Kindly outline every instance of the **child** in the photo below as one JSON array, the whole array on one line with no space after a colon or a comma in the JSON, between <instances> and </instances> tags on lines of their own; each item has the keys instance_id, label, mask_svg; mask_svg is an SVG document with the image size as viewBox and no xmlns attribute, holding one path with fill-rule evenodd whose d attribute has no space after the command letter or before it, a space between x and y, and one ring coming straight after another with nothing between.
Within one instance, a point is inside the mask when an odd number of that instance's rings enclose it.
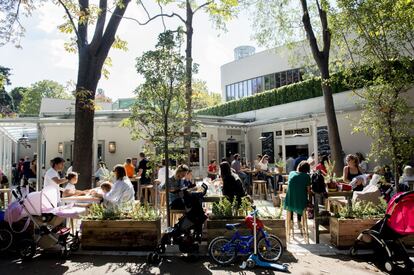
<instances>
[{"instance_id":1,"label":"child","mask_svg":"<svg viewBox=\"0 0 414 275\"><path fill-rule=\"evenodd\" d=\"M75 184L76 185L78 181L78 174L75 172L69 172L66 177L68 180L68 182L63 190L63 197L76 196L80 196L85 195L87 194L87 190L83 191L79 190L76 190Z\"/></svg>"},{"instance_id":2,"label":"child","mask_svg":"<svg viewBox=\"0 0 414 275\"><path fill-rule=\"evenodd\" d=\"M103 182L100 186L100 187L102 190L102 191L104 194L110 192L112 188L112 184L109 182Z\"/></svg>"}]
</instances>

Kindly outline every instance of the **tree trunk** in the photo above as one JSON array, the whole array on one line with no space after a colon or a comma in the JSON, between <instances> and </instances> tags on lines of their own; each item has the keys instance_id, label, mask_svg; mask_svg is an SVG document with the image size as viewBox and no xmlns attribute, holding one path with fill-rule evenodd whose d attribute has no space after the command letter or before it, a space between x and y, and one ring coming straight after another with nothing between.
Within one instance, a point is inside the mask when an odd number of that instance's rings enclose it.
<instances>
[{"instance_id":1,"label":"tree trunk","mask_svg":"<svg viewBox=\"0 0 414 275\"><path fill-rule=\"evenodd\" d=\"M342 175L343 171L344 161L343 162L342 148L337 121L334 104L331 86L328 84L330 79L328 69L325 69L328 75L322 76L322 88L324 99L325 108L325 112L327 120L328 132L329 142L331 153L332 158L335 162L334 173L338 176Z\"/></svg>"},{"instance_id":2,"label":"tree trunk","mask_svg":"<svg viewBox=\"0 0 414 275\"><path fill-rule=\"evenodd\" d=\"M307 4L307 0L301 0L301 3L303 12L302 21L310 46L312 54L321 74L323 97L324 95L325 113L327 118L329 142L331 151L332 158L335 162L334 173L338 176L342 175L344 162L343 161L342 150L335 110L331 86L330 85L329 62L331 39L331 34L328 25L328 21L326 11L319 5L319 1L316 1L322 30L323 47L321 51L318 46L318 42L314 33L310 18Z\"/></svg>"},{"instance_id":3,"label":"tree trunk","mask_svg":"<svg viewBox=\"0 0 414 275\"><path fill-rule=\"evenodd\" d=\"M192 53L192 45L193 29L192 25L193 17L193 13L190 2L191 1L187 0L186 3L186 48L185 52L186 54L186 81L185 85L186 93L185 92L187 114L186 115L186 121L184 129L184 152L186 156L185 162L189 167L190 165L191 134L192 114L192 68L193 64Z\"/></svg>"},{"instance_id":4,"label":"tree trunk","mask_svg":"<svg viewBox=\"0 0 414 275\"><path fill-rule=\"evenodd\" d=\"M94 102L97 85L101 76L101 72L103 64L102 57L100 61L97 56L91 56L89 50L89 46L84 46L79 52L79 66L76 90L75 124L73 170L79 173L79 178L78 189L86 189L91 188L92 178L92 172L95 167L92 167L93 159L93 145L94 123L94 117L95 109Z\"/></svg>"},{"instance_id":5,"label":"tree trunk","mask_svg":"<svg viewBox=\"0 0 414 275\"><path fill-rule=\"evenodd\" d=\"M164 117L164 149L165 169L166 169L165 174L165 187L166 191L165 193L166 199L166 203L167 227L170 227L170 221L169 192L169 161L168 142L168 117Z\"/></svg>"}]
</instances>

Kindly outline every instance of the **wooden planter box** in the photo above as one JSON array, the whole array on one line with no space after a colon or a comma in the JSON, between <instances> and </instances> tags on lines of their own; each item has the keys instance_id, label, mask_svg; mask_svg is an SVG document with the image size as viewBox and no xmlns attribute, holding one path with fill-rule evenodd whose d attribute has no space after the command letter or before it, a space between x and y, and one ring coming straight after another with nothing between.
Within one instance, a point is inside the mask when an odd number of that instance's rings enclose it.
<instances>
[{"instance_id":1,"label":"wooden planter box","mask_svg":"<svg viewBox=\"0 0 414 275\"><path fill-rule=\"evenodd\" d=\"M243 224L239 228L240 234L250 234L250 232L247 228L244 223L244 218L233 218L231 219L211 219L207 220L207 238L208 244L213 239L219 236L224 236L231 237L234 233L234 231L226 229L225 225L233 223L239 223ZM287 248L286 247L286 239L285 220L260 219L265 226L272 229L267 231L268 233L276 236L282 241L283 247Z\"/></svg>"},{"instance_id":2,"label":"wooden planter box","mask_svg":"<svg viewBox=\"0 0 414 275\"><path fill-rule=\"evenodd\" d=\"M115 220L83 220L81 226L81 244L83 249L100 249L123 250L151 250L155 248L159 241L161 236L161 222L159 218L158 220L154 221Z\"/></svg>"},{"instance_id":3,"label":"wooden planter box","mask_svg":"<svg viewBox=\"0 0 414 275\"><path fill-rule=\"evenodd\" d=\"M339 248L346 248L351 247L354 243L356 239L363 230L371 228L375 224L381 219L376 218L372 219L339 219L331 216L330 221L330 229L331 243Z\"/></svg>"}]
</instances>

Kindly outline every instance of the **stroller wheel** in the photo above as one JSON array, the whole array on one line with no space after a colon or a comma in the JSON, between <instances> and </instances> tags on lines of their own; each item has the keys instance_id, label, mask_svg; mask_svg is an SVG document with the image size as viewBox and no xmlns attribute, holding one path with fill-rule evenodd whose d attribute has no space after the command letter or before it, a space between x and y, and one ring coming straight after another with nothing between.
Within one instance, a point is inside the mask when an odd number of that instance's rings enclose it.
<instances>
[{"instance_id":1,"label":"stroller wheel","mask_svg":"<svg viewBox=\"0 0 414 275\"><path fill-rule=\"evenodd\" d=\"M12 245L13 240L13 236L11 232L7 230L3 229L0 229L0 252L5 251Z\"/></svg>"},{"instance_id":2,"label":"stroller wheel","mask_svg":"<svg viewBox=\"0 0 414 275\"><path fill-rule=\"evenodd\" d=\"M357 255L357 251L358 251L356 247L354 246L352 246L349 251L349 255L352 256L356 256Z\"/></svg>"},{"instance_id":3,"label":"stroller wheel","mask_svg":"<svg viewBox=\"0 0 414 275\"><path fill-rule=\"evenodd\" d=\"M386 261L384 265L386 271L390 273L394 271L395 267L394 263L390 261Z\"/></svg>"},{"instance_id":4,"label":"stroller wheel","mask_svg":"<svg viewBox=\"0 0 414 275\"><path fill-rule=\"evenodd\" d=\"M161 258L159 254L157 253L152 252L148 254L147 259L147 263L151 265L157 265L161 262Z\"/></svg>"},{"instance_id":5,"label":"stroller wheel","mask_svg":"<svg viewBox=\"0 0 414 275\"><path fill-rule=\"evenodd\" d=\"M73 236L72 242L69 247L69 249L71 252L79 250L80 245L80 241L79 237L75 236L74 238Z\"/></svg>"},{"instance_id":6,"label":"stroller wheel","mask_svg":"<svg viewBox=\"0 0 414 275\"><path fill-rule=\"evenodd\" d=\"M29 260L33 258L36 252L36 245L34 241L30 239L22 239L18 244L18 250L19 254L23 260Z\"/></svg>"}]
</instances>

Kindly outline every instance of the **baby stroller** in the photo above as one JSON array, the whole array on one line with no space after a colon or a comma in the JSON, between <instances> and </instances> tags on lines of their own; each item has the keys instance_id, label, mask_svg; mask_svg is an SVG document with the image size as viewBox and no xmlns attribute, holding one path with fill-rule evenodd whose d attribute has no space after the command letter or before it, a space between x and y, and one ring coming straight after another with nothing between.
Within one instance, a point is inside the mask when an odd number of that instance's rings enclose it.
<instances>
[{"instance_id":1,"label":"baby stroller","mask_svg":"<svg viewBox=\"0 0 414 275\"><path fill-rule=\"evenodd\" d=\"M350 251L350 255L356 255L359 247L363 244L373 246L375 252L380 253L383 258L385 270L389 272L393 272L395 268L399 263L403 263L406 269L411 270L414 266L401 239L402 237L414 234L414 191L396 194L389 202L386 212L385 217L376 224L370 229L365 230L359 235Z\"/></svg>"},{"instance_id":2,"label":"baby stroller","mask_svg":"<svg viewBox=\"0 0 414 275\"><path fill-rule=\"evenodd\" d=\"M14 203L10 204L6 212L5 219L9 225L9 230L13 236L13 246L24 261L34 257L38 248L50 251L57 251L64 257L68 256L69 252L79 249L80 242L77 233L74 235L70 233L70 229L63 226L63 222L72 215L81 212L76 207L70 211L64 211L60 208L56 208L57 198L55 192L34 192L21 196L14 189L12 193L16 200ZM16 231L14 223L27 218L22 229Z\"/></svg>"},{"instance_id":3,"label":"baby stroller","mask_svg":"<svg viewBox=\"0 0 414 275\"><path fill-rule=\"evenodd\" d=\"M206 193L208 188L206 184L202 184L203 191L197 193L188 191L186 187L181 190L184 194L183 198L185 206L185 213L173 227L168 228L162 237L160 242L155 251L150 253L147 258L147 262L150 264L158 264L161 260L160 254L165 253L167 245L178 245L180 252L185 253L196 253L199 249L199 243L201 243L203 225L207 217L202 207L202 200Z\"/></svg>"}]
</instances>

